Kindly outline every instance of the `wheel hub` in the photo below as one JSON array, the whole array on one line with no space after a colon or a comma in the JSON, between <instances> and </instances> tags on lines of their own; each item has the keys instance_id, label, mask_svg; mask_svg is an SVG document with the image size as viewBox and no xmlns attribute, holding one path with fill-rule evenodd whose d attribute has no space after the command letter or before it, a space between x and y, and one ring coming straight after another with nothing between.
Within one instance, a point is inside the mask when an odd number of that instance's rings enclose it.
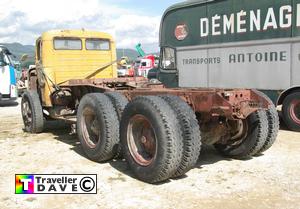
<instances>
[{"instance_id":1,"label":"wheel hub","mask_svg":"<svg viewBox=\"0 0 300 209\"><path fill-rule=\"evenodd\" d=\"M296 99L292 101L290 111L291 118L298 124L300 124L300 100L296 100Z\"/></svg>"},{"instance_id":2,"label":"wheel hub","mask_svg":"<svg viewBox=\"0 0 300 209\"><path fill-rule=\"evenodd\" d=\"M32 113L29 102L27 99L24 99L23 103L22 101L22 114L25 126L29 127L29 126L33 125L31 124L32 122Z\"/></svg>"},{"instance_id":3,"label":"wheel hub","mask_svg":"<svg viewBox=\"0 0 300 209\"><path fill-rule=\"evenodd\" d=\"M249 129L247 120L240 120L236 121L236 123L234 129L232 132L230 142L231 145L237 145L243 142L243 140L247 137L248 127Z\"/></svg>"},{"instance_id":4,"label":"wheel hub","mask_svg":"<svg viewBox=\"0 0 300 209\"><path fill-rule=\"evenodd\" d=\"M127 133L127 141L129 150L131 155L135 161L137 163L142 166L147 166L151 164L154 159L156 155L157 143L155 132L150 122L145 116L141 115L134 115L130 120Z\"/></svg>"},{"instance_id":5,"label":"wheel hub","mask_svg":"<svg viewBox=\"0 0 300 209\"><path fill-rule=\"evenodd\" d=\"M95 112L92 108L88 107L86 107L83 111L83 119L81 120L81 124L80 124L82 128L85 141L86 141L88 146L92 148L95 148L99 142L100 140L100 134L101 134L99 122L97 119L97 116Z\"/></svg>"}]
</instances>

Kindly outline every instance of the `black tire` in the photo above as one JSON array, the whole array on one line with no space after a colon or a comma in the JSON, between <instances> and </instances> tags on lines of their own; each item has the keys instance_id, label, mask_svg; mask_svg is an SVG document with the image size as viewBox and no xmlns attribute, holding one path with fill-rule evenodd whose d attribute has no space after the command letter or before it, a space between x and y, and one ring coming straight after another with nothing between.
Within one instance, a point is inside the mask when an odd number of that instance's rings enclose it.
<instances>
[{"instance_id":1,"label":"black tire","mask_svg":"<svg viewBox=\"0 0 300 209\"><path fill-rule=\"evenodd\" d=\"M128 99L123 95L117 92L106 92L105 95L109 97L112 102L115 109L117 113L119 121L120 123L122 115L125 108L128 103ZM117 149L117 152L115 158L118 159L122 159L123 157L121 146L119 145Z\"/></svg>"},{"instance_id":2,"label":"black tire","mask_svg":"<svg viewBox=\"0 0 300 209\"><path fill-rule=\"evenodd\" d=\"M31 91L25 91L25 92L22 97L21 105L21 109L24 126L24 130L27 132L34 133L40 133L43 131L44 127L44 121L43 112L39 96L37 92L35 91L29 90Z\"/></svg>"},{"instance_id":3,"label":"black tire","mask_svg":"<svg viewBox=\"0 0 300 209\"><path fill-rule=\"evenodd\" d=\"M264 152L270 148L273 145L277 138L279 130L280 124L279 120L279 116L276 108L274 104L270 98L266 95L263 93L259 91L256 91L259 95L265 98L271 105L271 107L270 108L266 110L266 112L268 123L268 134L265 142L263 146L258 152L257 154L263 153Z\"/></svg>"},{"instance_id":4,"label":"black tire","mask_svg":"<svg viewBox=\"0 0 300 209\"><path fill-rule=\"evenodd\" d=\"M128 103L128 99L123 95L117 92L106 92L105 95L108 96L111 100L113 104L115 109L116 109L118 116L120 122L122 115L122 114L125 108Z\"/></svg>"},{"instance_id":5,"label":"black tire","mask_svg":"<svg viewBox=\"0 0 300 209\"><path fill-rule=\"evenodd\" d=\"M194 112L189 105L178 96L168 95L164 95L160 97L162 97L172 108L176 113L178 121L179 121L182 132L183 148L183 154L180 165L177 170L173 177L179 177L183 175L195 166L199 157L201 148L201 137L200 128Z\"/></svg>"},{"instance_id":6,"label":"black tire","mask_svg":"<svg viewBox=\"0 0 300 209\"><path fill-rule=\"evenodd\" d=\"M175 113L165 100L161 98L154 96L137 97L126 106L122 116L120 132L121 138L121 142L124 156L130 167L138 179L150 183L157 183L168 179L174 175L178 168L181 162L183 150L183 144L181 138L182 135L179 122L176 117ZM146 151L146 145L140 145L143 143L147 143L151 140L150 145L152 153ZM145 138L144 131L149 134ZM138 150L137 146L138 147L144 150ZM144 125L147 124L148 130ZM137 149L133 149L135 145ZM143 142L143 138L146 140ZM140 120L136 118L141 118Z\"/></svg>"},{"instance_id":7,"label":"black tire","mask_svg":"<svg viewBox=\"0 0 300 209\"><path fill-rule=\"evenodd\" d=\"M284 121L286 125L290 130L300 132L300 92L296 92L289 95L284 99L282 109L282 116Z\"/></svg>"},{"instance_id":8,"label":"black tire","mask_svg":"<svg viewBox=\"0 0 300 209\"><path fill-rule=\"evenodd\" d=\"M227 156L239 159L245 159L255 155L261 150L265 143L267 138L268 132L268 123L266 111L256 111L249 116L244 122L248 125L245 125L248 127L245 132L245 135L241 138L240 143L236 144L234 142L227 144L216 144L214 145L217 150L224 155Z\"/></svg>"},{"instance_id":9,"label":"black tire","mask_svg":"<svg viewBox=\"0 0 300 209\"><path fill-rule=\"evenodd\" d=\"M84 96L81 100L78 108L77 117L77 133L83 149L85 153L91 160L99 162L104 162L112 159L116 155L117 149L119 142L119 126L118 117L116 112L110 99L106 95L99 93L92 93Z\"/></svg>"}]
</instances>

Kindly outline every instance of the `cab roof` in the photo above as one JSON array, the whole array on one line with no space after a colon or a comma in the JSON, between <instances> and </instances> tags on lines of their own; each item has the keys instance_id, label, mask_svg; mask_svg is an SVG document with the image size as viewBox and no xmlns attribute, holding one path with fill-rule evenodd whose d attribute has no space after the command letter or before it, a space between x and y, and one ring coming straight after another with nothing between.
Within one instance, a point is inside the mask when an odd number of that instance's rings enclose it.
<instances>
[{"instance_id":1,"label":"cab roof","mask_svg":"<svg viewBox=\"0 0 300 209\"><path fill-rule=\"evenodd\" d=\"M41 38L44 40L51 40L55 37L69 37L88 38L100 38L113 40L112 36L110 34L102 32L86 30L82 29L83 30L53 30L45 32L44 32L40 38Z\"/></svg>"},{"instance_id":2,"label":"cab roof","mask_svg":"<svg viewBox=\"0 0 300 209\"><path fill-rule=\"evenodd\" d=\"M193 7L198 5L205 4L210 2L221 1L219 0L188 0L183 2L175 4L167 8L164 13L161 20L160 27L159 43L161 44L161 39L163 23L165 18L169 13L177 10L180 9L189 7Z\"/></svg>"},{"instance_id":3,"label":"cab roof","mask_svg":"<svg viewBox=\"0 0 300 209\"><path fill-rule=\"evenodd\" d=\"M218 0L189 0L179 3L173 5L166 9L166 11L164 13L163 17L168 13L171 11L172 11L182 8L193 6L201 4L205 4L205 3L217 1Z\"/></svg>"}]
</instances>

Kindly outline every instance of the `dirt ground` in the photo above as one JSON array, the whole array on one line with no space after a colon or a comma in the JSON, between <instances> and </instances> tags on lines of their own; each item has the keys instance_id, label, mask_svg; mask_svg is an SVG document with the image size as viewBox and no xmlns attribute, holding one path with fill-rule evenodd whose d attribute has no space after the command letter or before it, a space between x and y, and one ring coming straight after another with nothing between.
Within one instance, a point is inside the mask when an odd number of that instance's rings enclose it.
<instances>
[{"instance_id":1,"label":"dirt ground","mask_svg":"<svg viewBox=\"0 0 300 209\"><path fill-rule=\"evenodd\" d=\"M48 127L45 133L37 135L28 134L23 132L23 126L20 113L20 106L15 104L1 104L0 109L0 168L1 172L0 183L0 208L124 208L251 208L300 208L300 133L295 133L281 129L277 141L273 147L261 156L245 161L228 159L221 156L211 147L204 147L200 156L196 168L187 173L185 177L156 185L152 185L136 180L124 161L114 161L102 164L93 162L87 159L82 152L76 136L69 136L69 127L53 124ZM80 174L95 173L98 177L98 194L94 195L15 195L15 185L14 178L16 173L43 174Z\"/></svg>"}]
</instances>

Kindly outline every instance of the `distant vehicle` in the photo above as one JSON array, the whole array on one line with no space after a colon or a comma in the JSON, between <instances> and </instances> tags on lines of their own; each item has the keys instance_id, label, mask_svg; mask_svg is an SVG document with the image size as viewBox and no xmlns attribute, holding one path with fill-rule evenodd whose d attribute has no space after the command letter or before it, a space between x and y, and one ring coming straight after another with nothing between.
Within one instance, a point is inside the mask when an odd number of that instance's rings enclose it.
<instances>
[{"instance_id":1,"label":"distant vehicle","mask_svg":"<svg viewBox=\"0 0 300 209\"><path fill-rule=\"evenodd\" d=\"M146 54L141 47L141 45L140 43L135 46L135 47L141 58L141 60L138 68L136 72L137 72L136 75L139 76L147 77L149 70L153 68L157 64L157 60L156 60L154 55L146 55Z\"/></svg>"},{"instance_id":2,"label":"distant vehicle","mask_svg":"<svg viewBox=\"0 0 300 209\"><path fill-rule=\"evenodd\" d=\"M140 76L147 77L149 70L152 70L150 69L154 68L155 64L155 59L154 55L150 55L146 56L142 59L141 60L140 65L138 69L138 76Z\"/></svg>"},{"instance_id":3,"label":"distant vehicle","mask_svg":"<svg viewBox=\"0 0 300 209\"><path fill-rule=\"evenodd\" d=\"M0 46L0 101L3 100L16 100L17 98L17 86L16 71L14 67L13 68L13 63L11 57L12 54L10 52L6 47L2 46Z\"/></svg>"},{"instance_id":4,"label":"distant vehicle","mask_svg":"<svg viewBox=\"0 0 300 209\"><path fill-rule=\"evenodd\" d=\"M126 66L121 66L121 67L117 69L118 77L125 77L126 75L127 70Z\"/></svg>"},{"instance_id":5,"label":"distant vehicle","mask_svg":"<svg viewBox=\"0 0 300 209\"><path fill-rule=\"evenodd\" d=\"M134 67L132 64L131 66L127 71L127 76L130 77L134 77L135 76L135 72Z\"/></svg>"},{"instance_id":6,"label":"distant vehicle","mask_svg":"<svg viewBox=\"0 0 300 209\"><path fill-rule=\"evenodd\" d=\"M147 76L148 72L151 68L152 70L151 60L147 59L142 59L140 63L140 65L138 69L138 76L148 77Z\"/></svg>"},{"instance_id":7,"label":"distant vehicle","mask_svg":"<svg viewBox=\"0 0 300 209\"><path fill-rule=\"evenodd\" d=\"M121 66L117 69L118 77L133 77L134 75L134 71L131 65L123 65Z\"/></svg>"}]
</instances>

